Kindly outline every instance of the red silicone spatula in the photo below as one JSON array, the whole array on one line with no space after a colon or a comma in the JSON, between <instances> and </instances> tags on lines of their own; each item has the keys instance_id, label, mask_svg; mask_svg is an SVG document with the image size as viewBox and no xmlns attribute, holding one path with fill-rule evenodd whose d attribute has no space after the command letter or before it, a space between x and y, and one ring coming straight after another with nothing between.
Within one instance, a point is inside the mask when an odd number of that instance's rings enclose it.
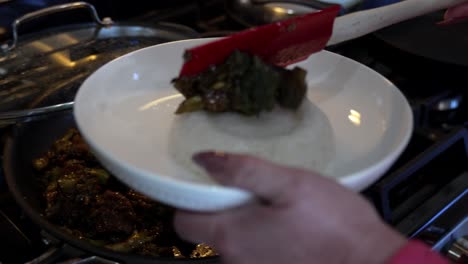
<instances>
[{"instance_id":1,"label":"red silicone spatula","mask_svg":"<svg viewBox=\"0 0 468 264\"><path fill-rule=\"evenodd\" d=\"M337 5L317 12L313 13L275 23L246 30L218 40L187 50L184 57L186 61L181 69L180 76L184 76L195 75L205 70L209 67L223 62L235 49L257 55L266 62L280 66L285 66L305 59L312 54L321 50L324 48L331 36L333 28L333 23L341 7Z\"/></svg>"}]
</instances>

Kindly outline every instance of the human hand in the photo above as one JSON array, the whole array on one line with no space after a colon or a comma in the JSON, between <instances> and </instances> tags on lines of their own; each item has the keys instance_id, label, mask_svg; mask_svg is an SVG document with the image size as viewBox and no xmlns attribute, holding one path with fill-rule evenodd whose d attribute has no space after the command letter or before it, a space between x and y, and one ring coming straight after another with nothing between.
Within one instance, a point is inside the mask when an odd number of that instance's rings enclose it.
<instances>
[{"instance_id":1,"label":"human hand","mask_svg":"<svg viewBox=\"0 0 468 264\"><path fill-rule=\"evenodd\" d=\"M202 213L178 211L175 218L175 228L181 237L193 242L203 242L212 246L219 252L224 263L242 264L247 263L320 263L335 264L370 263L374 264L385 263L387 259L405 245L406 239L384 224L368 202L362 197L332 180L307 171L285 167L247 156L206 152L194 156L194 160L208 171L211 176L222 184L245 189L255 194L259 199L252 203L229 210L213 213Z\"/></svg>"}]
</instances>

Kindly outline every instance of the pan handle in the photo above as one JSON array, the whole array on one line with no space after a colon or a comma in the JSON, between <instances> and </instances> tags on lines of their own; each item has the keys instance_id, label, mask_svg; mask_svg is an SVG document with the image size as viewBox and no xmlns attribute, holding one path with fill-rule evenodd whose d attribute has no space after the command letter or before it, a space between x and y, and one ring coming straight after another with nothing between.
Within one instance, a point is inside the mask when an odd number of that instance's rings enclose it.
<instances>
[{"instance_id":1,"label":"pan handle","mask_svg":"<svg viewBox=\"0 0 468 264\"><path fill-rule=\"evenodd\" d=\"M25 263L26 264L38 264L51 263L57 259L62 253L63 255L63 247L52 247L38 257L32 260Z\"/></svg>"},{"instance_id":2,"label":"pan handle","mask_svg":"<svg viewBox=\"0 0 468 264\"><path fill-rule=\"evenodd\" d=\"M22 16L18 18L13 22L12 27L12 31L13 39L11 43L2 45L1 48L5 53L12 50L16 47L18 40L18 29L20 25L26 22L45 16L66 11L78 9L87 9L94 21L98 24L102 26L109 26L113 24L113 21L109 18L100 19L94 6L86 2L73 2L75 3L70 3L52 6L29 13Z\"/></svg>"}]
</instances>

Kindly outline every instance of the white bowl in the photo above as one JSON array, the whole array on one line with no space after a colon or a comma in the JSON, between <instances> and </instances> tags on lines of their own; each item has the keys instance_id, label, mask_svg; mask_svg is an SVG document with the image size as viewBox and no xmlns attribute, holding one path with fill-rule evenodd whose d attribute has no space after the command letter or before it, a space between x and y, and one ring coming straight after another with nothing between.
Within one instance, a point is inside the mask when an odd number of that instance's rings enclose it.
<instances>
[{"instance_id":1,"label":"white bowl","mask_svg":"<svg viewBox=\"0 0 468 264\"><path fill-rule=\"evenodd\" d=\"M175 109L182 99L169 82L177 75L182 64L182 54L185 49L204 43L213 39L198 39L174 42L150 47L133 52L108 63L91 75L82 85L75 99L74 114L80 131L102 164L124 183L150 197L179 208L203 211L221 210L242 204L252 198L251 194L243 190L221 186L208 177L200 177L177 163L169 153L171 148L169 141ZM380 178L399 156L409 141L413 126L412 112L406 99L392 83L374 71L352 60L330 52L323 51L298 64L308 71L308 99L328 124L331 130L325 137L318 132L323 131L323 125L311 130L310 135L328 140L333 151L318 170L326 177L334 178L340 183L356 191L361 191Z\"/></svg>"}]
</instances>

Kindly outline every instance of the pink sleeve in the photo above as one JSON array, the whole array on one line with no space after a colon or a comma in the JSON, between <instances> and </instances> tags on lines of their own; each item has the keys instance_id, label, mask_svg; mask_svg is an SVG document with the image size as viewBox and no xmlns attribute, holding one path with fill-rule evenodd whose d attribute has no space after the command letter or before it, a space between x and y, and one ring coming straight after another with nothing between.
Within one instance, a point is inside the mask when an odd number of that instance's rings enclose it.
<instances>
[{"instance_id":1,"label":"pink sleeve","mask_svg":"<svg viewBox=\"0 0 468 264\"><path fill-rule=\"evenodd\" d=\"M387 264L449 264L448 260L444 258L425 244L419 241L415 240L411 240L394 255Z\"/></svg>"}]
</instances>

